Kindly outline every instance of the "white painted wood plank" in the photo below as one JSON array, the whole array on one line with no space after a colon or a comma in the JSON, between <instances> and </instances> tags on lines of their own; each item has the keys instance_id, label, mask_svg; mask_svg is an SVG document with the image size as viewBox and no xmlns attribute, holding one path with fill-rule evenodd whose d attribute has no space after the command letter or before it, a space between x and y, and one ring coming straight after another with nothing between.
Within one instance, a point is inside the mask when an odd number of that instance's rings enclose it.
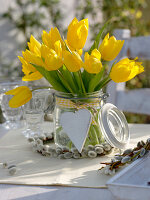
<instances>
[{"instance_id":1,"label":"white painted wood plank","mask_svg":"<svg viewBox=\"0 0 150 200\"><path fill-rule=\"evenodd\" d=\"M146 88L144 89L129 90L123 91L119 91L118 90L116 100L117 98L116 106L120 109L124 111L126 111L136 113L150 114L150 89L148 88Z\"/></svg>"},{"instance_id":2,"label":"white painted wood plank","mask_svg":"<svg viewBox=\"0 0 150 200\"><path fill-rule=\"evenodd\" d=\"M150 60L150 36L143 36L139 37L133 37L129 39L128 46L129 50L129 54L131 58L139 57L140 59L149 60Z\"/></svg>"},{"instance_id":3,"label":"white painted wood plank","mask_svg":"<svg viewBox=\"0 0 150 200\"><path fill-rule=\"evenodd\" d=\"M109 97L107 99L107 103L111 103L115 105L116 105L116 98L117 96L116 83L112 81L107 85L106 91L109 95Z\"/></svg>"}]
</instances>

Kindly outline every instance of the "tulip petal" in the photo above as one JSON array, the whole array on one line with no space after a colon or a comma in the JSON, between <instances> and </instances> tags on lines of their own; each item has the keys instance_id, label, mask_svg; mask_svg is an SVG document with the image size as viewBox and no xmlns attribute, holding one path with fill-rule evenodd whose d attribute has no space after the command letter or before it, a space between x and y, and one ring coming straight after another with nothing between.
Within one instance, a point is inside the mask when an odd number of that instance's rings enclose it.
<instances>
[{"instance_id":1,"label":"tulip petal","mask_svg":"<svg viewBox=\"0 0 150 200\"><path fill-rule=\"evenodd\" d=\"M50 48L43 44L42 43L41 50L41 54L42 58L44 58L45 59L47 55L49 55L51 52Z\"/></svg>"},{"instance_id":2,"label":"tulip petal","mask_svg":"<svg viewBox=\"0 0 150 200\"><path fill-rule=\"evenodd\" d=\"M30 51L33 53L34 53L39 56L41 55L40 50L41 46L40 42L37 41L33 36L34 35L31 35L30 40L30 42L28 42L28 46Z\"/></svg>"},{"instance_id":3,"label":"tulip petal","mask_svg":"<svg viewBox=\"0 0 150 200\"><path fill-rule=\"evenodd\" d=\"M55 49L55 51L59 57L62 57L62 52L61 43L59 39L58 41L56 41L54 45Z\"/></svg>"},{"instance_id":4,"label":"tulip petal","mask_svg":"<svg viewBox=\"0 0 150 200\"><path fill-rule=\"evenodd\" d=\"M100 72L102 68L102 64L100 60L101 56L100 52L96 49L94 49L91 53L91 55L88 54L88 52L86 52L84 57L85 63L84 61L84 66L83 66L85 70L89 73L93 73L96 74Z\"/></svg>"},{"instance_id":5,"label":"tulip petal","mask_svg":"<svg viewBox=\"0 0 150 200\"><path fill-rule=\"evenodd\" d=\"M62 58L58 57L56 53L55 55L48 55L45 60L46 66L45 64L45 69L49 71L58 70L63 64Z\"/></svg>"},{"instance_id":6,"label":"tulip petal","mask_svg":"<svg viewBox=\"0 0 150 200\"><path fill-rule=\"evenodd\" d=\"M18 87L14 89L10 90L5 93L7 95L15 95L19 93L23 90L27 90L30 89L26 86L22 86Z\"/></svg>"},{"instance_id":7,"label":"tulip petal","mask_svg":"<svg viewBox=\"0 0 150 200\"><path fill-rule=\"evenodd\" d=\"M7 95L14 95L10 101L9 102L9 106L13 108L16 108L21 106L28 102L32 97L32 93L30 89L26 86L22 86L18 87L5 93Z\"/></svg>"},{"instance_id":8,"label":"tulip petal","mask_svg":"<svg viewBox=\"0 0 150 200\"><path fill-rule=\"evenodd\" d=\"M37 71L30 74L26 75L21 79L24 81L32 81L41 79L43 77L41 73L40 75L40 72Z\"/></svg>"},{"instance_id":9,"label":"tulip petal","mask_svg":"<svg viewBox=\"0 0 150 200\"><path fill-rule=\"evenodd\" d=\"M101 59L101 55L99 51L96 49L94 49L91 54L93 56L99 60Z\"/></svg>"},{"instance_id":10,"label":"tulip petal","mask_svg":"<svg viewBox=\"0 0 150 200\"><path fill-rule=\"evenodd\" d=\"M51 29L48 34L46 31L43 31L42 38L43 43L48 47L51 49L55 49L54 45L56 41L60 40L63 50L65 47L65 45L62 39L61 40L61 36L57 28L55 27L56 28L51 28Z\"/></svg>"},{"instance_id":11,"label":"tulip petal","mask_svg":"<svg viewBox=\"0 0 150 200\"><path fill-rule=\"evenodd\" d=\"M102 59L107 60L105 61L109 61L114 60L121 50L123 46L124 42L125 41L117 40L116 39L114 36L111 36L109 39L109 32L105 37L101 44L99 48L100 54L101 52Z\"/></svg>"},{"instance_id":12,"label":"tulip petal","mask_svg":"<svg viewBox=\"0 0 150 200\"><path fill-rule=\"evenodd\" d=\"M64 51L63 54L64 59L64 63L68 70L72 72L76 72L80 70L83 64L82 60L78 53L74 51L73 53L72 51L72 55L69 51Z\"/></svg>"},{"instance_id":13,"label":"tulip petal","mask_svg":"<svg viewBox=\"0 0 150 200\"><path fill-rule=\"evenodd\" d=\"M74 25L78 23L78 21L76 17L71 21L71 22L68 27L68 29L71 29Z\"/></svg>"},{"instance_id":14,"label":"tulip petal","mask_svg":"<svg viewBox=\"0 0 150 200\"><path fill-rule=\"evenodd\" d=\"M121 60L113 66L110 73L110 77L113 81L117 83L121 82L125 82L132 79L133 78L138 74L144 71L144 67L141 64L143 63L139 62L134 61L136 60L131 60L127 58Z\"/></svg>"},{"instance_id":15,"label":"tulip petal","mask_svg":"<svg viewBox=\"0 0 150 200\"><path fill-rule=\"evenodd\" d=\"M22 67L23 67L23 70L22 70L24 72L24 70L27 71L27 73L34 72L37 70L33 67L34 66L25 61L23 57L18 56L19 60L20 60L23 66ZM26 73L25 74L26 74Z\"/></svg>"},{"instance_id":16,"label":"tulip petal","mask_svg":"<svg viewBox=\"0 0 150 200\"><path fill-rule=\"evenodd\" d=\"M80 22L75 18L74 18L68 27L67 38L67 42L74 50L78 50L83 48L85 44L87 38L88 32L88 19L81 20Z\"/></svg>"},{"instance_id":17,"label":"tulip petal","mask_svg":"<svg viewBox=\"0 0 150 200\"><path fill-rule=\"evenodd\" d=\"M25 104L29 101L30 101L30 100L32 97L32 92L27 90L24 90L22 91L18 94L13 97L12 98L9 102L9 106L13 108L16 108L21 106Z\"/></svg>"},{"instance_id":18,"label":"tulip petal","mask_svg":"<svg viewBox=\"0 0 150 200\"><path fill-rule=\"evenodd\" d=\"M22 52L23 56L26 62L27 61L29 63L31 63L39 66L43 66L44 68L44 64L42 59L38 56L37 56L33 53L28 50L24 51L26 52Z\"/></svg>"}]
</instances>

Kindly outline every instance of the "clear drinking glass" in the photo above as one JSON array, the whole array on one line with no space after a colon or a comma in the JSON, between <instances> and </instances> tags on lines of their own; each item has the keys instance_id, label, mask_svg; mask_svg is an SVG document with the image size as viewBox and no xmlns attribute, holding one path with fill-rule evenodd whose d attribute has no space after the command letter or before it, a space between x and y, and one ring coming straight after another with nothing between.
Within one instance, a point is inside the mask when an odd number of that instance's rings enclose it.
<instances>
[{"instance_id":1,"label":"clear drinking glass","mask_svg":"<svg viewBox=\"0 0 150 200\"><path fill-rule=\"evenodd\" d=\"M50 93L50 90L48 89L39 89L32 92L32 98L29 102L24 105L24 118L26 122L26 130L23 131L23 133L25 136L26 137L31 137L35 135L41 135L43 132L41 125L42 125L44 121L44 117L45 103L47 98Z\"/></svg>"},{"instance_id":2,"label":"clear drinking glass","mask_svg":"<svg viewBox=\"0 0 150 200\"><path fill-rule=\"evenodd\" d=\"M5 93L2 97L1 108L2 108L3 116L4 116L6 120L4 124L3 125L6 129L19 128L21 127L21 122L20 122L22 115L22 107L14 108L9 107L9 100L13 97L10 95L5 95Z\"/></svg>"},{"instance_id":3,"label":"clear drinking glass","mask_svg":"<svg viewBox=\"0 0 150 200\"><path fill-rule=\"evenodd\" d=\"M3 127L7 129L18 128L19 128L23 125L22 124L20 120L22 116L23 112L22 111L22 107L17 108L13 108L9 107L9 101L12 97L12 95L5 95L5 92L9 90L13 89L24 84L22 82L21 80L13 81L4 80L3 82L0 82L0 103L2 111L3 116L4 116L6 121L3 123Z\"/></svg>"}]
</instances>

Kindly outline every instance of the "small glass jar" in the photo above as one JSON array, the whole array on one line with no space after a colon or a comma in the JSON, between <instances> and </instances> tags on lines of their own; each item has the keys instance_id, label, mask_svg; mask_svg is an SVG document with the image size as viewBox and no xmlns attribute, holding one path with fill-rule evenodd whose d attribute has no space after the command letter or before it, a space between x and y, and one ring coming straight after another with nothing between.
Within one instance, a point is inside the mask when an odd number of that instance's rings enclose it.
<instances>
[{"instance_id":1,"label":"small glass jar","mask_svg":"<svg viewBox=\"0 0 150 200\"><path fill-rule=\"evenodd\" d=\"M84 142L84 148L87 148L87 146L91 145L95 146L103 143L107 141L112 147L124 148L128 142L129 138L129 134L128 127L126 120L122 112L119 111L116 107L111 104L105 104L105 101L108 96L109 95L101 91L97 91L99 92L89 93L83 96L73 95L60 92L55 93L56 100L55 115L55 130L54 128L55 142L56 146L63 148L66 147L70 149L76 147L69 137L67 132L65 132L63 127L60 121L62 114L66 112L70 112L74 113L81 109L87 109L91 114L92 119L89 127L87 136ZM69 124L71 119L69 119L68 122Z\"/></svg>"}]
</instances>

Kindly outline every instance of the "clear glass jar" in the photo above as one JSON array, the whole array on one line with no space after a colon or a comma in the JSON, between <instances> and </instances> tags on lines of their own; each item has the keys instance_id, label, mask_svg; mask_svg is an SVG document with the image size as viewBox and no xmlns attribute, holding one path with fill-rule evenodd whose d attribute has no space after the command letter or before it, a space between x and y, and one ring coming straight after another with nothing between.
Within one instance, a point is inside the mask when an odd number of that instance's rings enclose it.
<instances>
[{"instance_id":1,"label":"clear glass jar","mask_svg":"<svg viewBox=\"0 0 150 200\"><path fill-rule=\"evenodd\" d=\"M61 126L60 120L62 113L67 112L72 112L74 113L80 109L87 109L90 111L92 118L91 123L89 127L88 134L85 141L84 145L85 149L88 145L92 145L94 146L105 142L104 136L103 135L101 131L99 119L101 121L99 113L101 109L105 103L105 100L107 96L107 94L105 94L101 91L97 91L99 92L89 93L85 95L87 96L73 96L70 94L60 92L56 92L55 97L56 97L55 118L54 132L55 138L54 136L56 146L58 146L62 148L65 147L69 147L70 149L75 146L74 145L72 141L70 139L67 134L63 129L62 124Z\"/></svg>"}]
</instances>

